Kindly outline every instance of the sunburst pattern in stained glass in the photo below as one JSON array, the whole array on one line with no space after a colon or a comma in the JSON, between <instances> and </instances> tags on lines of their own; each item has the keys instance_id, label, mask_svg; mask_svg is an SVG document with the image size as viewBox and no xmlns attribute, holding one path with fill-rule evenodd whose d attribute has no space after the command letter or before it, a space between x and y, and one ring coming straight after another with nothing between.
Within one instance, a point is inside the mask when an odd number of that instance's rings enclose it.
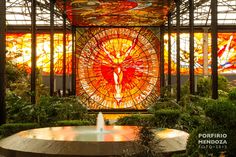
<instances>
[{"instance_id":1,"label":"sunburst pattern in stained glass","mask_svg":"<svg viewBox=\"0 0 236 157\"><path fill-rule=\"evenodd\" d=\"M106 109L129 108L142 109L146 108L148 104L147 102L143 103L151 95L157 97L159 88L158 89L159 72L158 68L159 64L158 50L159 44L158 40L154 34L146 29L138 28L140 29L114 28L110 29L88 29L84 36L87 39L77 38L78 42L77 46L79 54L78 61L78 75L77 75L79 87L76 92L79 96L83 95L82 101L90 108L95 109Z\"/></svg>"}]
</instances>

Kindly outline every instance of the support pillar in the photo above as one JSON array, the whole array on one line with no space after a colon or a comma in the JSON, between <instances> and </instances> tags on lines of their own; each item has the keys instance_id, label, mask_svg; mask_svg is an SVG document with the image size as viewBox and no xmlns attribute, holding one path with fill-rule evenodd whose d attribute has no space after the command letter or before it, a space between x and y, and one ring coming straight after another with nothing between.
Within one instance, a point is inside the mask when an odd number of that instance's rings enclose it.
<instances>
[{"instance_id":1,"label":"support pillar","mask_svg":"<svg viewBox=\"0 0 236 157\"><path fill-rule=\"evenodd\" d=\"M64 0L63 9L63 76L62 80L63 88L63 96L66 96L66 0Z\"/></svg>"},{"instance_id":2,"label":"support pillar","mask_svg":"<svg viewBox=\"0 0 236 157\"><path fill-rule=\"evenodd\" d=\"M180 99L181 86L180 75L180 1L178 0L176 0L176 37L177 35L176 44L176 52L177 50L176 54L177 64L176 68L177 82L176 81L177 87L177 91L176 95L177 93L176 97L177 103Z\"/></svg>"},{"instance_id":3,"label":"support pillar","mask_svg":"<svg viewBox=\"0 0 236 157\"><path fill-rule=\"evenodd\" d=\"M4 0L0 0L0 36L0 72L0 125L5 124L6 122L6 104L5 100L6 92L6 75L5 71L6 63L6 1Z\"/></svg>"},{"instance_id":4,"label":"support pillar","mask_svg":"<svg viewBox=\"0 0 236 157\"><path fill-rule=\"evenodd\" d=\"M171 23L171 15L169 12L168 19L168 88L170 92L171 90L171 31L172 33L171 26L172 28Z\"/></svg>"},{"instance_id":5,"label":"support pillar","mask_svg":"<svg viewBox=\"0 0 236 157\"><path fill-rule=\"evenodd\" d=\"M212 62L211 69L212 67L212 98L214 99L218 99L218 59L217 61L218 53L218 43L217 45L218 37L218 27L217 20L218 22L217 13L217 0L211 0L211 30L212 46L212 50L211 54Z\"/></svg>"},{"instance_id":6,"label":"support pillar","mask_svg":"<svg viewBox=\"0 0 236 157\"><path fill-rule=\"evenodd\" d=\"M34 104L36 103L36 0L31 0L31 103Z\"/></svg>"},{"instance_id":7,"label":"support pillar","mask_svg":"<svg viewBox=\"0 0 236 157\"><path fill-rule=\"evenodd\" d=\"M72 27L72 79L71 77L72 81L72 85L71 83L72 89L71 87L72 91L72 95L76 95L76 59L75 44L75 37L76 29L73 25Z\"/></svg>"},{"instance_id":8,"label":"support pillar","mask_svg":"<svg viewBox=\"0 0 236 157\"><path fill-rule=\"evenodd\" d=\"M164 26L161 26L160 29L160 68L159 66L160 70L160 81L161 93L160 95L163 99L164 95L165 81L164 64Z\"/></svg>"},{"instance_id":9,"label":"support pillar","mask_svg":"<svg viewBox=\"0 0 236 157\"><path fill-rule=\"evenodd\" d=\"M195 88L194 67L194 0L189 0L189 25L190 39L189 37L190 41L189 45L190 51L189 51L190 53L190 59L189 68L190 84L190 94L195 94Z\"/></svg>"},{"instance_id":10,"label":"support pillar","mask_svg":"<svg viewBox=\"0 0 236 157\"><path fill-rule=\"evenodd\" d=\"M54 10L55 0L50 0L50 96L53 96L54 94Z\"/></svg>"}]
</instances>

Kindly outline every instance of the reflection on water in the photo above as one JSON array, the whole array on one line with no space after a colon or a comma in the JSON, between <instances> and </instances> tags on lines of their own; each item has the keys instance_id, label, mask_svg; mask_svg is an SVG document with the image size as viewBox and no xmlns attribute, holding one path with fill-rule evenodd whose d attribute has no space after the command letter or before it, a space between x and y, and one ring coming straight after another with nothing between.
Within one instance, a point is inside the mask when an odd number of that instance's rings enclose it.
<instances>
[{"instance_id":1,"label":"reflection on water","mask_svg":"<svg viewBox=\"0 0 236 157\"><path fill-rule=\"evenodd\" d=\"M24 131L19 133L20 136L26 138L40 139L44 140L48 140L69 141L98 141L102 142L103 141L131 141L136 139L137 135L138 134L136 134L139 129L138 127L134 126L105 126L103 132L98 132L96 128L96 126L78 126L80 127L72 126L67 126L65 127L59 127L43 128L35 129Z\"/></svg>"},{"instance_id":2,"label":"reflection on water","mask_svg":"<svg viewBox=\"0 0 236 157\"><path fill-rule=\"evenodd\" d=\"M186 132L174 129L169 129L165 128L163 129L159 129L154 131L156 136L160 138L161 139L173 138L180 137L184 137L189 135L186 133Z\"/></svg>"}]
</instances>

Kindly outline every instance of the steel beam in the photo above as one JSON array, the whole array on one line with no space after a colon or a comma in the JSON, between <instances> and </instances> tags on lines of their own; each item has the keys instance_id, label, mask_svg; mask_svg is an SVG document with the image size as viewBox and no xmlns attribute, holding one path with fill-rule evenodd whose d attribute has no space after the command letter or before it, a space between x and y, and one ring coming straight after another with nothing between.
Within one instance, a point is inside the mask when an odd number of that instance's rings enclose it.
<instances>
[{"instance_id":1,"label":"steel beam","mask_svg":"<svg viewBox=\"0 0 236 157\"><path fill-rule=\"evenodd\" d=\"M34 104L36 103L36 0L31 0L31 103Z\"/></svg>"},{"instance_id":2,"label":"steel beam","mask_svg":"<svg viewBox=\"0 0 236 157\"><path fill-rule=\"evenodd\" d=\"M176 38L177 36L176 43L176 49L177 47L176 51L177 50L176 55L177 63L176 70L177 80L176 78L177 82L176 81L177 86L176 91L177 91L176 96L177 103L180 99L181 85L180 78L181 80L180 75L180 1L178 0L176 2Z\"/></svg>"},{"instance_id":3,"label":"steel beam","mask_svg":"<svg viewBox=\"0 0 236 157\"><path fill-rule=\"evenodd\" d=\"M6 76L5 72L6 62L6 1L4 0L0 0L0 36L0 72L0 125L5 124L6 122L6 104L5 100L6 92Z\"/></svg>"},{"instance_id":4,"label":"steel beam","mask_svg":"<svg viewBox=\"0 0 236 157\"><path fill-rule=\"evenodd\" d=\"M163 97L164 97L165 80L164 65L164 28L162 25L160 28L160 68L159 66L160 70L160 82L161 92L160 96Z\"/></svg>"},{"instance_id":5,"label":"steel beam","mask_svg":"<svg viewBox=\"0 0 236 157\"><path fill-rule=\"evenodd\" d=\"M54 10L55 0L50 0L50 96L53 96L54 94Z\"/></svg>"},{"instance_id":6,"label":"steel beam","mask_svg":"<svg viewBox=\"0 0 236 157\"><path fill-rule=\"evenodd\" d=\"M190 94L195 94L195 88L194 71L194 0L189 0L189 36L190 34L189 41L190 41L189 44L190 55L189 68L189 73L190 79L189 77L190 83Z\"/></svg>"},{"instance_id":7,"label":"steel beam","mask_svg":"<svg viewBox=\"0 0 236 157\"><path fill-rule=\"evenodd\" d=\"M218 59L217 61L218 53L218 47L217 43L218 39L218 28L217 19L218 21L217 14L217 0L211 0L211 37L212 41L211 50L211 54L212 62L211 66L212 70L212 98L214 99L218 99Z\"/></svg>"},{"instance_id":8,"label":"steel beam","mask_svg":"<svg viewBox=\"0 0 236 157\"><path fill-rule=\"evenodd\" d=\"M72 85L71 83L72 89L71 87L72 91L72 94L75 95L76 95L76 56L75 45L75 41L76 29L73 25L72 27Z\"/></svg>"},{"instance_id":9,"label":"steel beam","mask_svg":"<svg viewBox=\"0 0 236 157\"><path fill-rule=\"evenodd\" d=\"M63 9L63 76L62 80L63 92L63 96L66 96L66 0L64 0Z\"/></svg>"},{"instance_id":10,"label":"steel beam","mask_svg":"<svg viewBox=\"0 0 236 157\"><path fill-rule=\"evenodd\" d=\"M171 26L172 28L171 23L171 15L169 12L168 19L168 87L170 92L171 90L171 84L172 86L171 79L171 34L172 30Z\"/></svg>"}]
</instances>

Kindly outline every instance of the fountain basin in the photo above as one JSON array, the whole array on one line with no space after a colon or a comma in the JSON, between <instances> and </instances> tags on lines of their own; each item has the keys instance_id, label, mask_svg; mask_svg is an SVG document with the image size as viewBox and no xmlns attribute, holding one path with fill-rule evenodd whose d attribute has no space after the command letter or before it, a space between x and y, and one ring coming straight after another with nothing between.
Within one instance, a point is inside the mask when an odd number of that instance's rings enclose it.
<instances>
[{"instance_id":1,"label":"fountain basin","mask_svg":"<svg viewBox=\"0 0 236 157\"><path fill-rule=\"evenodd\" d=\"M96 157L101 156L119 156L124 154L124 150L129 150L129 152L137 152L141 150L139 146L133 141L137 140L139 131L139 127L135 126L104 126L104 130L101 132L97 131L97 126L67 126L65 127L56 127L42 128L23 131L1 140L0 143L0 157L67 157L71 156L75 157L86 156ZM162 128L152 130L157 138L160 139L160 143L157 145L160 146L163 153L169 153L185 151L188 135L188 133L179 130Z\"/></svg>"},{"instance_id":2,"label":"fountain basin","mask_svg":"<svg viewBox=\"0 0 236 157\"><path fill-rule=\"evenodd\" d=\"M34 129L20 132L4 139L0 141L0 157L50 157L61 156L59 157L74 156L118 156L122 154L125 149L129 148L130 150L137 149L133 142L137 137L137 131L139 131L139 128L135 126L105 126L102 132L97 131L96 126L68 126L66 127L55 127Z\"/></svg>"}]
</instances>

